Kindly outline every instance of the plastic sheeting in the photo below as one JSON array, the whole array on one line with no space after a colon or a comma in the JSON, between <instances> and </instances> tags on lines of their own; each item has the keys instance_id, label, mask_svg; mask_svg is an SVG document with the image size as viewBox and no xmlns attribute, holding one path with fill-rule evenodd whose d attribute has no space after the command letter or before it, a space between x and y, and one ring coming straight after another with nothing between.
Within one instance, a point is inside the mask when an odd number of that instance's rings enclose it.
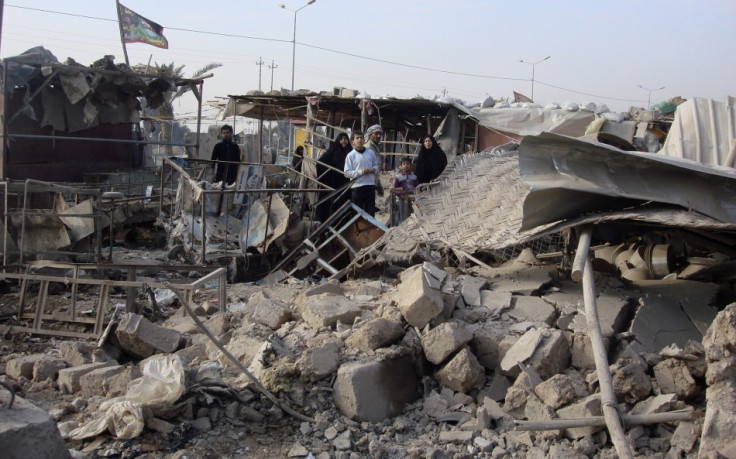
<instances>
[{"instance_id":1,"label":"plastic sheeting","mask_svg":"<svg viewBox=\"0 0 736 459\"><path fill-rule=\"evenodd\" d=\"M476 118L480 126L522 136L538 135L545 131L570 136L582 136L586 128L595 117L594 112L584 111L570 111L562 109L522 108L508 108L504 109L494 108L472 110L472 116Z\"/></svg>"},{"instance_id":2,"label":"plastic sheeting","mask_svg":"<svg viewBox=\"0 0 736 459\"><path fill-rule=\"evenodd\" d=\"M99 412L103 414L97 416L87 423L69 432L67 438L74 440L80 440L94 437L107 431L113 436L123 439L129 439L137 437L143 430L145 423L143 415L143 407L149 408L154 415L165 410L176 402L184 392L185 386L185 374L183 366L178 356L174 355L157 355L143 361L142 377L132 383L125 396L111 399L102 403L99 408Z\"/></svg>"},{"instance_id":3,"label":"plastic sheeting","mask_svg":"<svg viewBox=\"0 0 736 459\"><path fill-rule=\"evenodd\" d=\"M734 167L734 164L725 164L728 155L736 136L736 98L730 96L723 102L718 102L711 99L693 98L679 105L675 113L674 121L666 140L659 154L671 157L687 159L705 164L720 165Z\"/></svg>"}]
</instances>

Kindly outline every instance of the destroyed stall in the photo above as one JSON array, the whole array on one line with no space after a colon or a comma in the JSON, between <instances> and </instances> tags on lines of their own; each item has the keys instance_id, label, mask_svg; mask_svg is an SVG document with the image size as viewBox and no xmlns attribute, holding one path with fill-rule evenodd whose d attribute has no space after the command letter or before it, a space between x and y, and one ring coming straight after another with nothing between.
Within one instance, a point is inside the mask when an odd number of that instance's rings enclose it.
<instances>
[{"instance_id":1,"label":"destroyed stall","mask_svg":"<svg viewBox=\"0 0 736 459\"><path fill-rule=\"evenodd\" d=\"M398 226L384 226L347 207L333 214L335 221L315 222L303 206L306 190L324 190L318 179L281 165L239 164L243 186L213 186L207 180L210 164L165 160L160 177L170 195L158 208L170 240L164 255L170 264L192 262L184 280L160 282L154 267L109 284L108 300L96 302L109 312L88 340L33 340L39 335L3 329L3 381L11 390L0 390L1 405L38 414L38 422L14 420L25 429L47 429L47 440L31 446L36 451L112 456L379 457L731 457L734 448L736 389L733 384L736 315L733 250L736 231L733 169L659 154L623 150L597 140L542 131L480 152L455 156L438 180L416 191L414 212ZM252 281L224 284L222 270L193 272L195 265L219 259L260 266ZM40 306L45 286L25 294L14 283L2 299L16 308L20 297L41 324L67 311ZM338 271L319 245L331 238L348 251ZM66 284L41 277L27 280L61 285L59 307L68 308L75 280ZM375 233L361 243L343 243L351 233ZM284 220L303 222L303 232L292 233ZM22 433L0 439L22 444ZM123 306L130 293L134 305L128 310Z\"/></svg>"}]
</instances>

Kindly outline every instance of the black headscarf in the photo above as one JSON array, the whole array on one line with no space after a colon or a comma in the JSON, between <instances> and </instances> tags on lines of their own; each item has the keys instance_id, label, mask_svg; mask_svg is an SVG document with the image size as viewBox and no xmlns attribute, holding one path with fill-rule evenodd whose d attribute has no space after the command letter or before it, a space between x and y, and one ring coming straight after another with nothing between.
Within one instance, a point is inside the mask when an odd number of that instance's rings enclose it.
<instances>
[{"instance_id":1,"label":"black headscarf","mask_svg":"<svg viewBox=\"0 0 736 459\"><path fill-rule=\"evenodd\" d=\"M304 147L302 146L298 146L295 150L293 155L292 162L292 166L295 170L300 171L301 169L301 165L304 153Z\"/></svg>"},{"instance_id":2,"label":"black headscarf","mask_svg":"<svg viewBox=\"0 0 736 459\"><path fill-rule=\"evenodd\" d=\"M344 170L345 161L348 154L353 148L346 133L338 133L328 150L319 157L318 161L341 171ZM329 186L334 189L339 188L350 181L343 173L329 169L318 162L316 166L317 175L322 183ZM330 202L326 202L317 207L317 220L323 221L330 216L331 212L338 209L343 203L349 199L349 190ZM343 136L348 140L346 148L341 146L340 141ZM320 199L327 195L322 193Z\"/></svg>"},{"instance_id":3,"label":"black headscarf","mask_svg":"<svg viewBox=\"0 0 736 459\"><path fill-rule=\"evenodd\" d=\"M447 158L444 152L434 138L429 135L422 137L422 143L417 157L414 162L415 173L419 184L427 183L437 178L443 172L447 165ZM424 142L428 137L432 142L432 148L428 149L424 146Z\"/></svg>"}]
</instances>

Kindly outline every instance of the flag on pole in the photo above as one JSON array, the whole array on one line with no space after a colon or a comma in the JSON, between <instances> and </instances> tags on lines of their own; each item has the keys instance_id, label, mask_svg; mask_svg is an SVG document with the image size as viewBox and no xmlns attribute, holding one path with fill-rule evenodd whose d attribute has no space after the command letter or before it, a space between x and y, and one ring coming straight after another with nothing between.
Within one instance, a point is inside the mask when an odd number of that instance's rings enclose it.
<instances>
[{"instance_id":1,"label":"flag on pole","mask_svg":"<svg viewBox=\"0 0 736 459\"><path fill-rule=\"evenodd\" d=\"M533 103L532 99L522 94L515 91L513 91L514 97L514 102L521 102L521 103L525 102L529 103Z\"/></svg>"},{"instance_id":2,"label":"flag on pole","mask_svg":"<svg viewBox=\"0 0 736 459\"><path fill-rule=\"evenodd\" d=\"M124 43L146 43L161 48L168 49L168 40L164 37L162 26L139 15L118 2L117 4L119 21L122 37Z\"/></svg>"}]
</instances>

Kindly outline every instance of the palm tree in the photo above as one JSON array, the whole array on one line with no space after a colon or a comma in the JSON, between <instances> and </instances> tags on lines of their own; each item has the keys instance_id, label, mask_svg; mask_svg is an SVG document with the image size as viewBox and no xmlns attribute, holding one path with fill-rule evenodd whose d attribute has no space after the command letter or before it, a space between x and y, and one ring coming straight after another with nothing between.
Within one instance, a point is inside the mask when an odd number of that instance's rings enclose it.
<instances>
[{"instance_id":1,"label":"palm tree","mask_svg":"<svg viewBox=\"0 0 736 459\"><path fill-rule=\"evenodd\" d=\"M175 87L172 91L166 91L164 103L158 109L158 117L162 122L162 137L163 142L172 143L172 125L174 121L174 101L190 91L192 86L186 85ZM178 79L185 78L183 72L185 65L177 66L173 63L167 64L160 64L156 63L154 68L148 71L157 75L165 79ZM212 70L223 65L219 63L210 63L197 70L188 78L195 79L200 77ZM171 145L165 145L164 148L166 156L170 156L174 153Z\"/></svg>"}]
</instances>

